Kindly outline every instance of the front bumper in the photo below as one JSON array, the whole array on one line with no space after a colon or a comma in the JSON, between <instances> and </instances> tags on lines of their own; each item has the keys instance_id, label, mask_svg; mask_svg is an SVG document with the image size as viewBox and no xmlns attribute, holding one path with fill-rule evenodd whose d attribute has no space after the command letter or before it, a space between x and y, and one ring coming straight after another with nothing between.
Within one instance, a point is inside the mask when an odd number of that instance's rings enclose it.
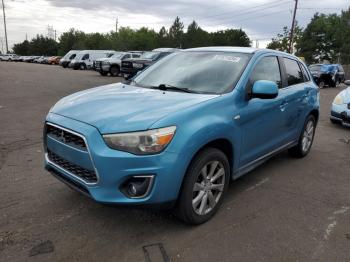
<instances>
[{"instance_id":1,"label":"front bumper","mask_svg":"<svg viewBox=\"0 0 350 262\"><path fill-rule=\"evenodd\" d=\"M334 120L338 121L341 123L345 126L350 127L350 109L348 104L344 104L340 105L332 104L330 118Z\"/></svg>"},{"instance_id":2,"label":"front bumper","mask_svg":"<svg viewBox=\"0 0 350 262\"><path fill-rule=\"evenodd\" d=\"M160 205L164 203L172 203L176 200L181 186L183 175L186 169L180 155L170 152L165 151L157 155L137 156L132 154L111 149L107 146L98 130L93 126L58 115L50 113L47 118L48 123L49 122L80 134L85 137L91 159L91 164L95 170L99 180L95 183L87 183L78 178L59 166L53 164L45 157L45 166L51 173L82 193L89 196L96 201L104 203L139 205ZM126 196L119 188L126 180L134 176L140 176L142 175L150 175L154 176L150 190L148 194L141 198L131 198ZM74 148L66 146L59 142L53 145L56 141L51 141L46 147L63 157L70 157L70 161L80 165L84 165L84 156L74 151Z\"/></svg>"}]
</instances>

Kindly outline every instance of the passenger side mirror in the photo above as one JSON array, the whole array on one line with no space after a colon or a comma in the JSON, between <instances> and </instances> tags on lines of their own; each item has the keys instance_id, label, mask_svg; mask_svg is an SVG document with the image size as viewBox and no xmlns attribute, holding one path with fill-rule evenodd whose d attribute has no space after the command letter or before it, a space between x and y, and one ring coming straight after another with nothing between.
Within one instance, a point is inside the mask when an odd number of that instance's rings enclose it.
<instances>
[{"instance_id":1,"label":"passenger side mirror","mask_svg":"<svg viewBox=\"0 0 350 262\"><path fill-rule=\"evenodd\" d=\"M270 99L276 98L278 95L278 87L276 83L272 81L264 80L259 80L255 82L252 89L251 98Z\"/></svg>"},{"instance_id":2,"label":"passenger side mirror","mask_svg":"<svg viewBox=\"0 0 350 262\"><path fill-rule=\"evenodd\" d=\"M345 85L350 86L350 80L345 80L344 83Z\"/></svg>"}]
</instances>

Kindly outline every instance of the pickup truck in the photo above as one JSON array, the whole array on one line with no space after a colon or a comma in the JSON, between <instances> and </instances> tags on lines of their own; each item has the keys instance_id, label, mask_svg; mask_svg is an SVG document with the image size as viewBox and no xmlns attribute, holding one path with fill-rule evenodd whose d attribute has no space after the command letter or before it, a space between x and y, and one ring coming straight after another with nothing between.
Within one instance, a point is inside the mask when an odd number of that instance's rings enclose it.
<instances>
[{"instance_id":1,"label":"pickup truck","mask_svg":"<svg viewBox=\"0 0 350 262\"><path fill-rule=\"evenodd\" d=\"M139 58L142 54L138 52L117 52L106 58L101 58L94 61L94 65L93 66L94 70L98 71L102 76L106 76L109 74L112 76L118 76L120 73L120 71L122 60L126 59L135 58Z\"/></svg>"},{"instance_id":2,"label":"pickup truck","mask_svg":"<svg viewBox=\"0 0 350 262\"><path fill-rule=\"evenodd\" d=\"M125 79L129 79L136 75L137 73L138 72L146 68L160 59L176 51L178 51L178 49L172 48L160 48L147 52L143 53L143 54L140 58L132 59L126 59L122 61L121 72L123 75Z\"/></svg>"}]
</instances>

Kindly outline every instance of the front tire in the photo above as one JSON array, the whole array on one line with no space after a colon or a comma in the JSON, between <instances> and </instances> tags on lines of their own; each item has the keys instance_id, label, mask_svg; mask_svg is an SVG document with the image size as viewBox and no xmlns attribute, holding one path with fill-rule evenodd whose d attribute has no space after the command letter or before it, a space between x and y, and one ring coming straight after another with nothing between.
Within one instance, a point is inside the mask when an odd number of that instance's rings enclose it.
<instances>
[{"instance_id":1,"label":"front tire","mask_svg":"<svg viewBox=\"0 0 350 262\"><path fill-rule=\"evenodd\" d=\"M309 115L305 122L303 129L298 141L298 144L294 147L289 150L289 153L294 157L301 158L306 156L309 152L311 148L313 143L316 126L316 121L314 116L313 115Z\"/></svg>"},{"instance_id":2,"label":"front tire","mask_svg":"<svg viewBox=\"0 0 350 262\"><path fill-rule=\"evenodd\" d=\"M85 64L83 63L81 63L79 67L80 70L86 70L87 68Z\"/></svg>"},{"instance_id":3,"label":"front tire","mask_svg":"<svg viewBox=\"0 0 350 262\"><path fill-rule=\"evenodd\" d=\"M120 69L119 66L113 65L115 66L111 66L110 71L111 76L117 77L117 75L118 77L120 73Z\"/></svg>"},{"instance_id":4,"label":"front tire","mask_svg":"<svg viewBox=\"0 0 350 262\"><path fill-rule=\"evenodd\" d=\"M220 206L221 205L229 184L230 174L230 167L226 155L220 150L213 148L206 148L199 153L192 161L184 179L181 192L178 201L176 209L176 215L185 222L193 225L204 223L214 216Z\"/></svg>"},{"instance_id":5,"label":"front tire","mask_svg":"<svg viewBox=\"0 0 350 262\"><path fill-rule=\"evenodd\" d=\"M322 80L320 80L318 85L320 89L323 89L325 86L325 82Z\"/></svg>"}]
</instances>

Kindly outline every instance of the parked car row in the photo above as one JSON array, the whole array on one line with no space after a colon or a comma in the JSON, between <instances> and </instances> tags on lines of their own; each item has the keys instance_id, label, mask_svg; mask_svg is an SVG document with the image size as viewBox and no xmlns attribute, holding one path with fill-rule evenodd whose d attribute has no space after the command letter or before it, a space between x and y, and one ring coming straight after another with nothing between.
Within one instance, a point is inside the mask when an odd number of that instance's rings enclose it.
<instances>
[{"instance_id":1,"label":"parked car row","mask_svg":"<svg viewBox=\"0 0 350 262\"><path fill-rule=\"evenodd\" d=\"M60 56L19 56L15 54L6 54L4 55L0 55L0 61L17 62L39 63L43 64L47 64L58 65L59 62L61 58Z\"/></svg>"}]
</instances>

